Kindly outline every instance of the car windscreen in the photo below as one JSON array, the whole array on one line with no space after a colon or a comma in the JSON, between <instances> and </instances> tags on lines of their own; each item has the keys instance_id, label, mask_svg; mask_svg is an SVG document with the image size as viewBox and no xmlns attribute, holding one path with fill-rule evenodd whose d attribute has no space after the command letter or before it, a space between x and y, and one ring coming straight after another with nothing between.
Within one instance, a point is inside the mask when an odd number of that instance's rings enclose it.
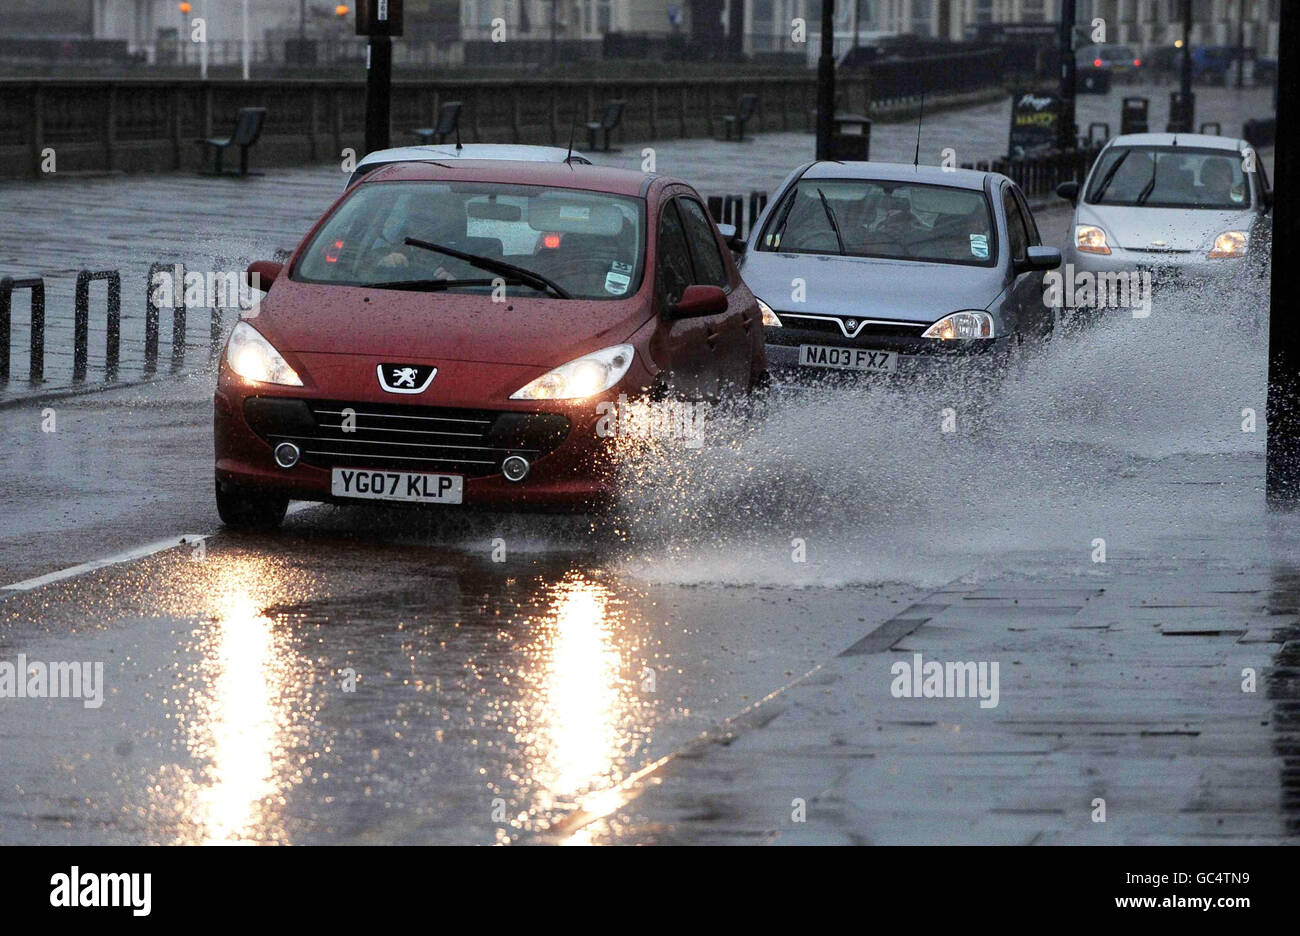
<instances>
[{"instance_id":1,"label":"car windscreen","mask_svg":"<svg viewBox=\"0 0 1300 936\"><path fill-rule=\"evenodd\" d=\"M311 240L292 274L295 280L346 285L393 286L432 281L453 281L445 287L464 292L490 292L493 286L481 282L498 276L466 261L406 243L408 237L478 257L507 263L547 278L574 299L619 299L636 292L641 281L644 250L644 203L641 199L596 192L538 186L491 183L399 181L366 183L353 190Z\"/></svg>"},{"instance_id":2,"label":"car windscreen","mask_svg":"<svg viewBox=\"0 0 1300 936\"><path fill-rule=\"evenodd\" d=\"M1245 209L1251 205L1250 185L1242 166L1242 158L1229 150L1171 147L1111 147L1101 157L1092 173L1085 199L1088 204L1200 209Z\"/></svg>"},{"instance_id":3,"label":"car windscreen","mask_svg":"<svg viewBox=\"0 0 1300 936\"><path fill-rule=\"evenodd\" d=\"M901 181L812 179L799 180L774 212L757 249L787 253L829 254L988 266L996 262L995 233L989 204L983 191Z\"/></svg>"}]
</instances>

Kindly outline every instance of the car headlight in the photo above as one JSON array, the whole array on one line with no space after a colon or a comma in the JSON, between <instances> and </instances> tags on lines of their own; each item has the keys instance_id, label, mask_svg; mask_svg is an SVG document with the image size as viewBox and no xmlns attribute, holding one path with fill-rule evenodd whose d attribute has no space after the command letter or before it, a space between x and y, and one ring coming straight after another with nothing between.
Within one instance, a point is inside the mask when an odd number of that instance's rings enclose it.
<instances>
[{"instance_id":1,"label":"car headlight","mask_svg":"<svg viewBox=\"0 0 1300 936\"><path fill-rule=\"evenodd\" d=\"M240 321L233 329L225 349L225 360L230 369L240 376L251 381L292 386L303 386L302 381L271 343L246 321Z\"/></svg>"},{"instance_id":2,"label":"car headlight","mask_svg":"<svg viewBox=\"0 0 1300 936\"><path fill-rule=\"evenodd\" d=\"M1215 240L1213 246L1208 255L1209 259L1237 258L1245 257L1248 241L1248 235L1241 231L1228 231L1218 235Z\"/></svg>"},{"instance_id":3,"label":"car headlight","mask_svg":"<svg viewBox=\"0 0 1300 936\"><path fill-rule=\"evenodd\" d=\"M1108 243L1106 233L1101 228L1090 225L1076 225L1076 247L1080 252L1107 255L1111 253Z\"/></svg>"},{"instance_id":4,"label":"car headlight","mask_svg":"<svg viewBox=\"0 0 1300 936\"><path fill-rule=\"evenodd\" d=\"M610 389L626 374L633 361L634 349L632 345L624 344L603 349L583 356L560 366L533 380L511 395L510 399L529 400L582 399Z\"/></svg>"},{"instance_id":5,"label":"car headlight","mask_svg":"<svg viewBox=\"0 0 1300 936\"><path fill-rule=\"evenodd\" d=\"M925 330L922 337L944 340L959 339L990 339L995 337L995 328L992 316L987 312L971 310L956 312L942 318Z\"/></svg>"},{"instance_id":6,"label":"car headlight","mask_svg":"<svg viewBox=\"0 0 1300 936\"><path fill-rule=\"evenodd\" d=\"M783 324L772 308L761 299L756 299L762 315L762 325L770 327L783 327Z\"/></svg>"}]
</instances>

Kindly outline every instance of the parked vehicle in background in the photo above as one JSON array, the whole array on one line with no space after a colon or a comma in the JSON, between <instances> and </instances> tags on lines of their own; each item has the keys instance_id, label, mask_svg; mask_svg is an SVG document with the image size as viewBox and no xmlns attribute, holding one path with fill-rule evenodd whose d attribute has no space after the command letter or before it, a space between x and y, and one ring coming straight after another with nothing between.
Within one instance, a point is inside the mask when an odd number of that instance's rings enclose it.
<instances>
[{"instance_id":1,"label":"parked vehicle in background","mask_svg":"<svg viewBox=\"0 0 1300 936\"><path fill-rule=\"evenodd\" d=\"M1214 86L1223 86L1227 84L1229 73L1236 61L1237 51L1235 47L1225 46L1193 46L1191 53L1192 74L1194 82Z\"/></svg>"},{"instance_id":2,"label":"parked vehicle in background","mask_svg":"<svg viewBox=\"0 0 1300 936\"><path fill-rule=\"evenodd\" d=\"M1076 50L1076 68L1080 83L1086 80L1087 76L1104 73L1110 81L1117 83L1130 83L1139 80L1144 64L1140 52L1130 45L1106 43L1084 46Z\"/></svg>"}]
</instances>

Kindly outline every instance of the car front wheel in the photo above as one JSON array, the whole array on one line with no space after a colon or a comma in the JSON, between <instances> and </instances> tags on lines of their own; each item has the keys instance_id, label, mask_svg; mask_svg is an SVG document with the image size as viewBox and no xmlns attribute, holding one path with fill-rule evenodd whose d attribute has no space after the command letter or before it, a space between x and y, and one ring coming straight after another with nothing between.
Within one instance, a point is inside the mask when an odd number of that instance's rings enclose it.
<instances>
[{"instance_id":1,"label":"car front wheel","mask_svg":"<svg viewBox=\"0 0 1300 936\"><path fill-rule=\"evenodd\" d=\"M254 530L273 530L282 523L286 513L289 499L285 496L257 492L235 484L216 480L216 499L218 512L223 524L235 529Z\"/></svg>"}]
</instances>

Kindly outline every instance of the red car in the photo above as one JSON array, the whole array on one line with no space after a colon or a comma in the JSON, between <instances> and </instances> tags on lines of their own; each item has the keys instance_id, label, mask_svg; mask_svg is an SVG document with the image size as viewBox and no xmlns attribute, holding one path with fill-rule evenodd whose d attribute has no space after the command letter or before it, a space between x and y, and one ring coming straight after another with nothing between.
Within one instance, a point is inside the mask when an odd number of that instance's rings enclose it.
<instances>
[{"instance_id":1,"label":"red car","mask_svg":"<svg viewBox=\"0 0 1300 936\"><path fill-rule=\"evenodd\" d=\"M766 374L761 313L698 193L676 179L587 165L486 161L396 165L379 170L349 189L307 236L284 268L269 262L251 264L268 295L236 325L222 356L214 404L216 496L221 519L230 526L273 527L282 520L289 499L342 502L371 501L595 510L611 496L611 442L597 425L617 399L711 400L755 387Z\"/></svg>"}]
</instances>

